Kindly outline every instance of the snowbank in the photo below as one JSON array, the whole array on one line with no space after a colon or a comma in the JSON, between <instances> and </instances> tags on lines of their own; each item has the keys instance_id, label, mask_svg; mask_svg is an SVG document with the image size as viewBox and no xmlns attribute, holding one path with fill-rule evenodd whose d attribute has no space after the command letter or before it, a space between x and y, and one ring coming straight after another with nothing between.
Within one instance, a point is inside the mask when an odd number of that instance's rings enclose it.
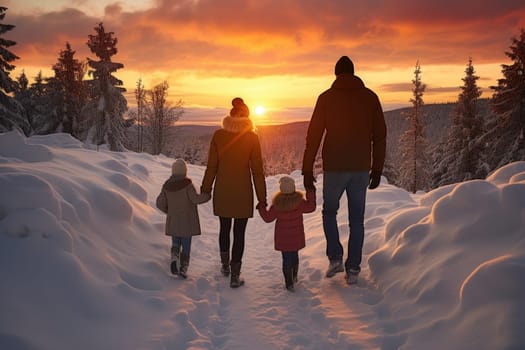
<instances>
[{"instance_id":1,"label":"snowbank","mask_svg":"<svg viewBox=\"0 0 525 350\"><path fill-rule=\"evenodd\" d=\"M382 303L388 304L393 317L402 321L397 327L400 338L407 339L402 348L417 348L425 343L425 349L439 349L446 343L449 348L490 349L500 348L504 349L519 348L525 344L525 335L516 322L525 315L525 300L518 295L525 295L525 279L518 277L525 275L525 183L525 162L518 162L499 169L485 181L475 180L435 190L423 196L418 207L398 212L387 224L385 230L385 245L371 254L368 261L372 275L384 292Z\"/></svg>"}]
</instances>

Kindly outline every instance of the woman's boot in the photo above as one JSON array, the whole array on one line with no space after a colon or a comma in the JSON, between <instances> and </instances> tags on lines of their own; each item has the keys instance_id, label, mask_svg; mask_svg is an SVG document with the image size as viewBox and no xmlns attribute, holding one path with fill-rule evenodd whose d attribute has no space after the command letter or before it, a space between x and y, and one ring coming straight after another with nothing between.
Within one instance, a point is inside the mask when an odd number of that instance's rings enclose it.
<instances>
[{"instance_id":1,"label":"woman's boot","mask_svg":"<svg viewBox=\"0 0 525 350\"><path fill-rule=\"evenodd\" d=\"M229 252L220 252L221 262L221 271L222 275L226 277L230 275L230 259Z\"/></svg>"},{"instance_id":2,"label":"woman's boot","mask_svg":"<svg viewBox=\"0 0 525 350\"><path fill-rule=\"evenodd\" d=\"M230 287L233 288L237 288L243 285L244 285L244 280L240 278L241 263L239 262L231 262L231 274Z\"/></svg>"}]
</instances>

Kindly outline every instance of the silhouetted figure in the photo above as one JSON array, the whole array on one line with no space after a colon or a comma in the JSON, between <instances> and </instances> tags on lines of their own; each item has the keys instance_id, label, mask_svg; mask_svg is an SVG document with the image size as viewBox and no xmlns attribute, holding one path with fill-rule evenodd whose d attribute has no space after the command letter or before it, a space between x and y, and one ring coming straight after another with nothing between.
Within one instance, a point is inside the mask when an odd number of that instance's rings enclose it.
<instances>
[{"instance_id":1,"label":"silhouetted figure","mask_svg":"<svg viewBox=\"0 0 525 350\"><path fill-rule=\"evenodd\" d=\"M323 135L325 136L322 150L323 172L323 227L327 244L326 254L330 262L325 277L333 277L336 273L346 271L346 280L348 284L354 284L361 269L362 249L364 238L364 217L367 187L373 190L379 185L385 159L386 143L386 126L380 102L376 94L365 86L359 77L355 76L353 62L346 56L342 56L335 65L336 78L331 87L318 97L308 130L302 168L305 190L314 189L313 165ZM337 214L341 196L345 191L347 196L350 233L348 244L348 256L343 267L343 248L340 242L337 220Z\"/></svg>"}]
</instances>

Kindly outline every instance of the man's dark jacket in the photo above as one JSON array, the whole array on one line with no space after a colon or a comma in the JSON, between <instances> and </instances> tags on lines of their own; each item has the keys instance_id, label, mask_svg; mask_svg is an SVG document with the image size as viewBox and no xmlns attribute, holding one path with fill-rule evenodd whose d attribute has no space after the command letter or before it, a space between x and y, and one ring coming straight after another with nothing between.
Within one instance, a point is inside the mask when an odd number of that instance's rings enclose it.
<instances>
[{"instance_id":1,"label":"man's dark jacket","mask_svg":"<svg viewBox=\"0 0 525 350\"><path fill-rule=\"evenodd\" d=\"M323 135L326 131L322 150L323 170L329 172L375 171L382 172L385 159L386 143L386 126L382 109L377 95L371 90L365 87L360 78L351 74L339 74L331 87L319 96L308 129L303 160L303 173L312 172L315 159Z\"/></svg>"}]
</instances>

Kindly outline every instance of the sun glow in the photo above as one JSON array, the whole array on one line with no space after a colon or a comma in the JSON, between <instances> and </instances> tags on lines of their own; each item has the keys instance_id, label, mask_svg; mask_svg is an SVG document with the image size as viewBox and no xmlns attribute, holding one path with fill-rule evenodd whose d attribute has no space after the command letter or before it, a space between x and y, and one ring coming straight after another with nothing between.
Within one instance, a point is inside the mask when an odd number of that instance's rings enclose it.
<instances>
[{"instance_id":1,"label":"sun glow","mask_svg":"<svg viewBox=\"0 0 525 350\"><path fill-rule=\"evenodd\" d=\"M263 116L265 113L266 109L262 106L256 106L254 110L255 115L259 116Z\"/></svg>"}]
</instances>

